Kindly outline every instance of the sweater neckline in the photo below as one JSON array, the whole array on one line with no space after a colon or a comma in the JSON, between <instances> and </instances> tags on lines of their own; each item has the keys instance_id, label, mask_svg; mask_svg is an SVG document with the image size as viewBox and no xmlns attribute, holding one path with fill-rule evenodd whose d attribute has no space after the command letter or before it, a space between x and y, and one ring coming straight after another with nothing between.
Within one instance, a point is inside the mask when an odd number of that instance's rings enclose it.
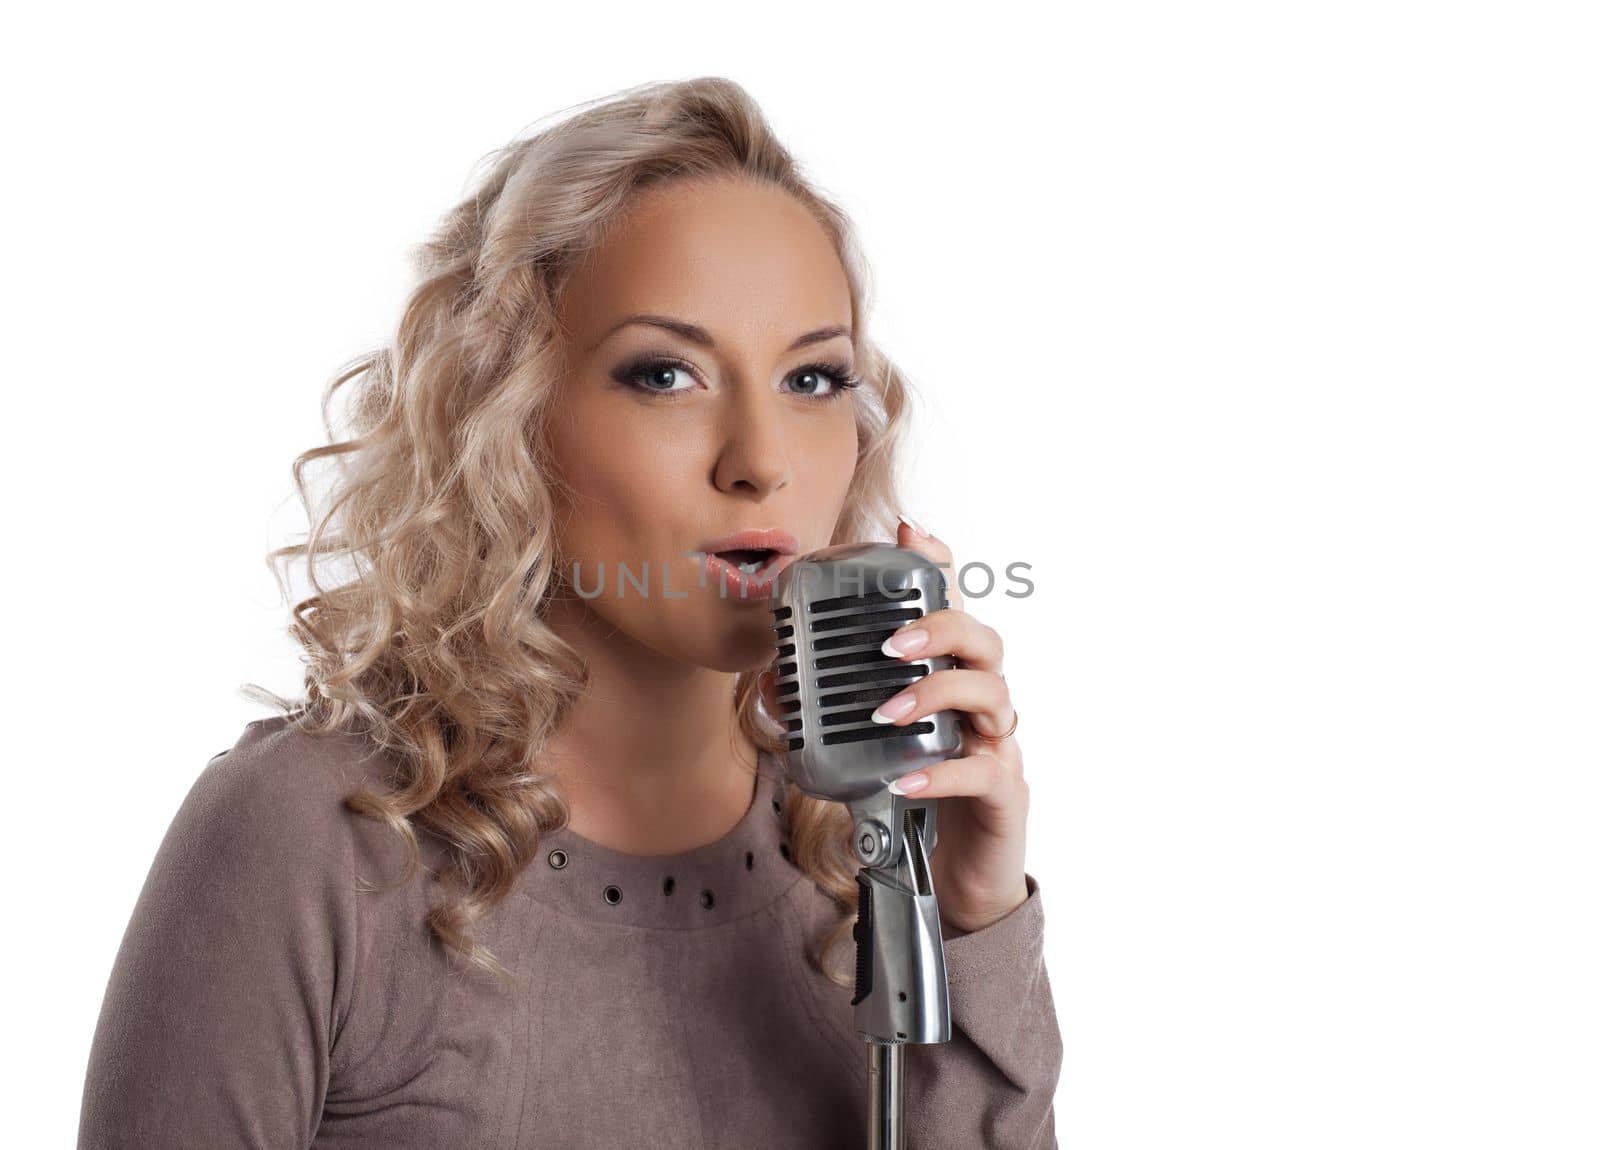
<instances>
[{"instance_id":1,"label":"sweater neckline","mask_svg":"<svg viewBox=\"0 0 1600 1150\"><path fill-rule=\"evenodd\" d=\"M792 861L786 828L786 773L771 752L759 750L753 799L741 820L720 839L686 851L662 855L636 855L609 848L564 827L540 834L539 854L523 874L523 890L535 901L589 921L649 928L687 930L712 928L753 912L781 897L804 875Z\"/></svg>"}]
</instances>

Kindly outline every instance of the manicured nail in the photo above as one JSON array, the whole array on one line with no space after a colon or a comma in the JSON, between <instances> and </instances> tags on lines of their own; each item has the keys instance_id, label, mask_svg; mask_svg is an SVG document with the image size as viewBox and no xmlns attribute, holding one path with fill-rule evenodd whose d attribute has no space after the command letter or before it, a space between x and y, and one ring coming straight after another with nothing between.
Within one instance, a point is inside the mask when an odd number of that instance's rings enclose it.
<instances>
[{"instance_id":1,"label":"manicured nail","mask_svg":"<svg viewBox=\"0 0 1600 1150\"><path fill-rule=\"evenodd\" d=\"M912 654L922 649L929 642L929 634L924 628L910 628L896 633L885 640L880 649L886 656L897 657Z\"/></svg>"},{"instance_id":2,"label":"manicured nail","mask_svg":"<svg viewBox=\"0 0 1600 1150\"><path fill-rule=\"evenodd\" d=\"M910 794L919 791L929 784L929 776L924 772L914 772L891 781L888 785L889 790L898 794Z\"/></svg>"},{"instance_id":3,"label":"manicured nail","mask_svg":"<svg viewBox=\"0 0 1600 1150\"><path fill-rule=\"evenodd\" d=\"M917 535L926 537L927 533L924 529L915 519L904 513L899 513L897 517L911 529Z\"/></svg>"},{"instance_id":4,"label":"manicured nail","mask_svg":"<svg viewBox=\"0 0 1600 1150\"><path fill-rule=\"evenodd\" d=\"M906 715L915 709L916 701L914 693L904 692L887 700L871 713L871 720L877 723L889 723Z\"/></svg>"}]
</instances>

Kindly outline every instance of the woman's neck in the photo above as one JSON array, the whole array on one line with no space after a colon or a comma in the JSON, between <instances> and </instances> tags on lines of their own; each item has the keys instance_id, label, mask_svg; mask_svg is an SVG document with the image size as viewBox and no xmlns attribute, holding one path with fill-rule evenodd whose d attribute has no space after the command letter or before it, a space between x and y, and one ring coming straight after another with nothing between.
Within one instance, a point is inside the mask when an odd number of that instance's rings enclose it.
<instances>
[{"instance_id":1,"label":"woman's neck","mask_svg":"<svg viewBox=\"0 0 1600 1150\"><path fill-rule=\"evenodd\" d=\"M557 775L568 802L571 831L611 849L638 855L676 854L720 839L745 816L753 797L756 748L739 726L733 698L738 676L666 659L621 633L576 600L554 604L546 619L559 636L579 652L590 670L590 685L547 744L547 766Z\"/></svg>"}]
</instances>

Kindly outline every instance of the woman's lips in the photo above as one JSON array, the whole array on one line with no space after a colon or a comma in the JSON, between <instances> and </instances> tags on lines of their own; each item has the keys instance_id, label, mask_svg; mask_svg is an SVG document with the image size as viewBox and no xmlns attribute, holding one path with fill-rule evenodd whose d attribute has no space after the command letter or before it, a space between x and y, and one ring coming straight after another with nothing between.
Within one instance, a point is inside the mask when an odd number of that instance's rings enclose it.
<instances>
[{"instance_id":1,"label":"woman's lips","mask_svg":"<svg viewBox=\"0 0 1600 1150\"><path fill-rule=\"evenodd\" d=\"M757 570L746 572L718 554L706 553L703 560L703 567L709 583L721 597L745 602L761 602L769 599L776 584L777 575L799 557L794 554L777 554L772 556Z\"/></svg>"},{"instance_id":2,"label":"woman's lips","mask_svg":"<svg viewBox=\"0 0 1600 1150\"><path fill-rule=\"evenodd\" d=\"M700 550L711 553L740 549L757 549L792 554L799 552L799 541L793 534L781 528L772 527L763 529L745 529L701 544Z\"/></svg>"}]
</instances>

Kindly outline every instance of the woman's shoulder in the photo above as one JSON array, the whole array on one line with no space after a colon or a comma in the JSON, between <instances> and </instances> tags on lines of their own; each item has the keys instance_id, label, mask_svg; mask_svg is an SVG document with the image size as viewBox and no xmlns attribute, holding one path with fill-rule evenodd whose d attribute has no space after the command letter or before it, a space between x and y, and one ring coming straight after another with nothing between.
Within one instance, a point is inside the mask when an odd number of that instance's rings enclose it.
<instances>
[{"instance_id":1,"label":"woman's shoulder","mask_svg":"<svg viewBox=\"0 0 1600 1150\"><path fill-rule=\"evenodd\" d=\"M277 715L248 722L233 745L209 759L197 781L240 801L288 811L309 819L325 812L331 798L337 806L353 787L379 782L390 766L390 758L377 742L349 725L322 733L305 729L295 716Z\"/></svg>"},{"instance_id":2,"label":"woman's shoulder","mask_svg":"<svg viewBox=\"0 0 1600 1150\"><path fill-rule=\"evenodd\" d=\"M250 722L232 745L201 766L159 846L130 919L109 979L91 1056L81 1125L96 1146L138 1137L141 1144L166 1144L210 1130L215 1144L226 1131L252 1129L267 1144L301 1146L323 1103L335 1044L356 1002L356 987L383 957L372 932L402 901L363 900L358 882L372 871L363 843L391 830L344 807L344 796L382 774L384 756L350 732L315 735L277 717Z\"/></svg>"},{"instance_id":3,"label":"woman's shoulder","mask_svg":"<svg viewBox=\"0 0 1600 1150\"><path fill-rule=\"evenodd\" d=\"M249 722L232 746L210 758L195 778L174 821L171 834L181 839L191 855L214 855L220 861L252 857L290 866L352 860L356 856L393 853L382 844L395 835L385 824L347 808L345 798L360 790L382 791L394 760L375 740L349 726L322 733L307 731L291 716L274 716Z\"/></svg>"}]
</instances>

